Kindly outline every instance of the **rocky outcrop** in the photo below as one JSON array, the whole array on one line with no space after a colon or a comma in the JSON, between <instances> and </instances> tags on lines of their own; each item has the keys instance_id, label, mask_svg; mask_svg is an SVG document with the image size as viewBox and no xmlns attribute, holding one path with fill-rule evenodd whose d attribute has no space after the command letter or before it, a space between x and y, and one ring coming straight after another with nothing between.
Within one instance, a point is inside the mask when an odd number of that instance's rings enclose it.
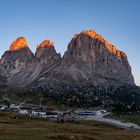
<instances>
[{"instance_id":1,"label":"rocky outcrop","mask_svg":"<svg viewBox=\"0 0 140 140\"><path fill-rule=\"evenodd\" d=\"M84 107L89 107L102 106L100 107L118 111L127 112L140 110L140 96L139 94L140 88L135 86L134 80L133 76L131 72L131 68L128 62L126 54L123 52L118 50L115 46L111 44L100 35L95 32L96 31L90 30L88 31L84 30L79 34L75 34L68 46L67 50L62 58L55 50L53 42L47 40L43 41L39 46L38 44L36 51L34 55L29 48L25 38L21 37L14 41L11 45L8 51L5 52L0 60L0 94L7 93L7 95L11 95L11 93L18 95L16 93L20 92L20 96L30 96L32 99L32 96L42 96L54 101L58 104L62 104L67 106Z\"/></svg>"},{"instance_id":2,"label":"rocky outcrop","mask_svg":"<svg viewBox=\"0 0 140 140\"><path fill-rule=\"evenodd\" d=\"M96 31L90 30L88 31L84 30L79 34L75 34L68 46L67 50L62 58L56 51L54 47L54 43L49 40L44 41L38 45L36 51L34 55L29 48L25 38L21 37L15 40L11 45L8 51L3 54L0 62L1 68L0 69L4 75L8 85L23 87L28 85L32 86L32 83L35 83L36 87L37 88L49 83L51 84L54 80L56 84L61 86L70 84L71 86L77 84L75 85L92 84L96 86L101 85L127 85L125 84L131 85L135 85L133 75L132 77L131 68L128 62L126 54L123 52L118 50L115 46L111 44L100 35L95 32Z\"/></svg>"},{"instance_id":3,"label":"rocky outcrop","mask_svg":"<svg viewBox=\"0 0 140 140\"><path fill-rule=\"evenodd\" d=\"M8 84L13 87L21 87L21 88L25 87L29 85L36 80L37 80L40 75L42 68L39 62L35 61L29 65L27 65L27 67L23 69L19 72L12 76L9 81Z\"/></svg>"},{"instance_id":4,"label":"rocky outcrop","mask_svg":"<svg viewBox=\"0 0 140 140\"><path fill-rule=\"evenodd\" d=\"M3 86L5 87L7 85L8 79L9 78L5 70L1 64L0 65L0 87L4 87Z\"/></svg>"},{"instance_id":5,"label":"rocky outcrop","mask_svg":"<svg viewBox=\"0 0 140 140\"><path fill-rule=\"evenodd\" d=\"M12 42L12 43L9 49L11 51L16 51L24 48L28 48L28 45L25 38L23 37L19 37L19 38Z\"/></svg>"},{"instance_id":6,"label":"rocky outcrop","mask_svg":"<svg viewBox=\"0 0 140 140\"><path fill-rule=\"evenodd\" d=\"M81 83L86 82L92 82L95 84L105 83L108 84L129 84L134 85L134 79L131 72L131 68L128 62L126 54L124 52L117 50L115 46L109 43L102 36L97 34L96 32L92 30L87 31L83 30L80 34L75 34L68 46L68 48L64 55L62 62L62 64L59 72L62 73L59 75L65 79L69 80L73 82Z\"/></svg>"},{"instance_id":7,"label":"rocky outcrop","mask_svg":"<svg viewBox=\"0 0 140 140\"><path fill-rule=\"evenodd\" d=\"M14 41L13 42L10 47L8 51L5 52L2 56L1 63L3 67L7 72L10 77L11 77L22 70L23 69L24 69L34 61L34 56L30 49L29 49L26 41L25 38L21 37L19 38Z\"/></svg>"},{"instance_id":8,"label":"rocky outcrop","mask_svg":"<svg viewBox=\"0 0 140 140\"><path fill-rule=\"evenodd\" d=\"M2 55L1 64L1 65L5 72L8 76L7 85L12 86L22 87L27 85L31 83L32 81L36 79L36 78L40 72L41 71L41 67L38 61L36 60L34 55L29 48L25 38L23 37L21 37L12 42L12 43L8 51L7 51Z\"/></svg>"},{"instance_id":9,"label":"rocky outcrop","mask_svg":"<svg viewBox=\"0 0 140 140\"><path fill-rule=\"evenodd\" d=\"M41 64L47 64L59 62L61 58L61 55L56 53L56 51L54 47L54 43L49 40L47 40L43 41L40 45L38 45L36 50L35 57L38 59Z\"/></svg>"}]
</instances>

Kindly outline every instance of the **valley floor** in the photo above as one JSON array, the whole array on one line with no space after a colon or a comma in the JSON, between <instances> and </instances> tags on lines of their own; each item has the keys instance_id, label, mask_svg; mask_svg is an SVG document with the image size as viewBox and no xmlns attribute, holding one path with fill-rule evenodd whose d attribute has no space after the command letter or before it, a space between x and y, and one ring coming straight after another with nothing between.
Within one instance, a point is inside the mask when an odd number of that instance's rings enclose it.
<instances>
[{"instance_id":1,"label":"valley floor","mask_svg":"<svg viewBox=\"0 0 140 140\"><path fill-rule=\"evenodd\" d=\"M40 120L36 120L24 117L23 118L13 119L9 118L9 114L7 113L0 113L0 140L140 140L140 131L130 131L103 124L98 122L92 121L82 121L78 123L59 123L51 121Z\"/></svg>"}]
</instances>

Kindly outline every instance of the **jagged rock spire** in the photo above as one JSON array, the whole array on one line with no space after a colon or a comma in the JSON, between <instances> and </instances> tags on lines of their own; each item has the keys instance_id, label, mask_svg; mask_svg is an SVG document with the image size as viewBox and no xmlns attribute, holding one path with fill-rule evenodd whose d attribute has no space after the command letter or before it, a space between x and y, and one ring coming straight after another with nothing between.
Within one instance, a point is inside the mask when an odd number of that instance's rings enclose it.
<instances>
[{"instance_id":1,"label":"jagged rock spire","mask_svg":"<svg viewBox=\"0 0 140 140\"><path fill-rule=\"evenodd\" d=\"M19 50L24 48L28 48L28 45L25 38L24 37L20 37L18 38L14 41L12 43L9 48L10 51L14 51Z\"/></svg>"},{"instance_id":2,"label":"jagged rock spire","mask_svg":"<svg viewBox=\"0 0 140 140\"><path fill-rule=\"evenodd\" d=\"M116 45L114 45L110 43L99 34L98 34L93 30L88 30L90 31L86 30L84 30L79 34L74 34L73 40L81 40L79 38L81 37L82 39L82 35L85 36L87 36L94 40L96 40L99 46L102 42L104 44L106 48L110 51L110 53L114 54L119 57L126 57L126 54L123 52L118 50L115 46ZM81 42L77 43L77 45L81 44L79 43ZM71 44L71 47L73 44L75 43Z\"/></svg>"},{"instance_id":3,"label":"jagged rock spire","mask_svg":"<svg viewBox=\"0 0 140 140\"><path fill-rule=\"evenodd\" d=\"M44 41L39 44L41 45L38 45L36 51L35 56L39 61L41 64L45 64L54 63L60 60L61 57L59 53L58 55L55 49L54 44L52 41L48 40L44 40Z\"/></svg>"},{"instance_id":4,"label":"jagged rock spire","mask_svg":"<svg viewBox=\"0 0 140 140\"><path fill-rule=\"evenodd\" d=\"M40 43L41 44L37 46L37 48L50 47L54 47L54 43L52 41L48 40L44 40L44 41Z\"/></svg>"}]
</instances>

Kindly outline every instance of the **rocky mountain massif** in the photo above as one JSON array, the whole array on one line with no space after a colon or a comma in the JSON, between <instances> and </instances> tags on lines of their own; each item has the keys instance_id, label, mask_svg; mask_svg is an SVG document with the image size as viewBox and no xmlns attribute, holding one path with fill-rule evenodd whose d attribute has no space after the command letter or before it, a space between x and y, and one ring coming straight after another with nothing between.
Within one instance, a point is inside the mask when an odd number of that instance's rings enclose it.
<instances>
[{"instance_id":1,"label":"rocky mountain massif","mask_svg":"<svg viewBox=\"0 0 140 140\"><path fill-rule=\"evenodd\" d=\"M123 52L118 50L115 46L111 44L100 35L92 30L88 31L84 30L79 34L75 34L70 42L66 51L63 57L57 53L54 47L54 43L48 40L46 40L39 44L34 55L29 48L25 38L21 37L14 41L11 45L8 51L3 54L0 63L0 86L7 89L12 88L16 90L17 88L24 89L23 91L29 91L37 94L39 93L50 98L54 99L58 102L69 105L69 103L76 105L81 103L81 99L85 100L82 104L86 106L92 106L96 104L105 105L104 100L105 95L101 95L101 93L115 93L116 89L122 86L135 87L134 79L131 72L131 68L128 62L126 54ZM111 102L111 96L109 99L105 99L106 101Z\"/></svg>"}]
</instances>

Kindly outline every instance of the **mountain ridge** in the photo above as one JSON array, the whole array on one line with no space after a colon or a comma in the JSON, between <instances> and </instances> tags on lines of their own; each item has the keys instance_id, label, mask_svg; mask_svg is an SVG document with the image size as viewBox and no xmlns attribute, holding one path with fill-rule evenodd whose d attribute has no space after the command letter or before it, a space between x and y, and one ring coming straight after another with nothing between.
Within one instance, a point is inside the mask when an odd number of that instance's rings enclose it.
<instances>
[{"instance_id":1,"label":"mountain ridge","mask_svg":"<svg viewBox=\"0 0 140 140\"><path fill-rule=\"evenodd\" d=\"M122 85L123 84L129 84L135 85L133 76L131 72L131 68L128 61L125 53L118 50L115 46L111 44L100 35L93 30L84 30L80 33L74 35L69 44L67 49L62 57L59 53L56 52L53 42L49 40L45 40L38 45L37 45L35 54L33 54L29 47L24 37L20 37L13 41L8 51L3 54L1 60L1 64L2 66L8 74L12 81L12 85L14 85L14 81L12 77L18 77L17 75L21 75L23 77L25 76L24 71L27 73L32 73L31 75L37 75L31 78L35 80L41 73L45 73L48 69L52 69L49 76L55 79L67 81L71 83L81 83L92 82L96 85L101 83L104 84L108 84L112 82L117 85L118 84ZM40 72L34 74L35 69L38 69ZM29 83L33 82L32 79ZM19 82L21 77L19 76ZM26 82L26 78L23 78ZM15 82L15 86L18 84ZM34 68L31 70L32 66ZM28 68L30 71L28 72ZM23 73L23 75L20 74ZM29 81L29 75L28 80ZM21 85L22 87L22 82Z\"/></svg>"},{"instance_id":2,"label":"mountain ridge","mask_svg":"<svg viewBox=\"0 0 140 140\"><path fill-rule=\"evenodd\" d=\"M116 49L115 45L114 45L110 43L99 34L98 34L93 30L83 30L78 34L74 34L72 38L72 39L75 38L77 38L75 37L82 33L83 34L88 34L86 35L91 36L92 32L96 34L96 38L100 39L101 40L106 44L112 46ZM22 37L18 37L15 41L12 42L9 48L9 50L13 51L12 50L12 46L15 42L15 45L17 41L20 40L25 40L25 41L27 45L24 46L28 46L26 47L30 48L28 45L25 37L21 36ZM44 42L48 42L47 43L52 45L50 46L54 46L54 42L49 40L50 39L47 39L43 41L38 45L37 44L36 48L40 47L40 44L41 46ZM119 51L125 54L123 55L126 56L126 55L123 51ZM34 54L35 56L35 52L31 52ZM62 58L64 55L61 54ZM20 45L21 44L17 45L20 46Z\"/></svg>"},{"instance_id":3,"label":"mountain ridge","mask_svg":"<svg viewBox=\"0 0 140 140\"><path fill-rule=\"evenodd\" d=\"M0 93L7 94L10 96L19 96L22 98L32 97L31 98L37 97L35 98L45 97L58 103L70 106L87 107L101 106L104 108L114 109L119 111L118 108L122 110L129 111L132 106L132 110L136 111L140 109L140 103L139 105L140 96L139 94L140 88L135 85L134 78L131 71L131 67L128 61L127 56L124 52L120 51L113 45L109 43L103 37L92 30L86 31L85 30L80 33L74 35L68 45L67 49L61 58L61 54L56 52L54 43L48 39L43 41L38 45L37 45L35 54L34 55L28 46L25 38L19 38L12 42L11 49L6 51L2 56L0 66Z\"/></svg>"}]
</instances>

